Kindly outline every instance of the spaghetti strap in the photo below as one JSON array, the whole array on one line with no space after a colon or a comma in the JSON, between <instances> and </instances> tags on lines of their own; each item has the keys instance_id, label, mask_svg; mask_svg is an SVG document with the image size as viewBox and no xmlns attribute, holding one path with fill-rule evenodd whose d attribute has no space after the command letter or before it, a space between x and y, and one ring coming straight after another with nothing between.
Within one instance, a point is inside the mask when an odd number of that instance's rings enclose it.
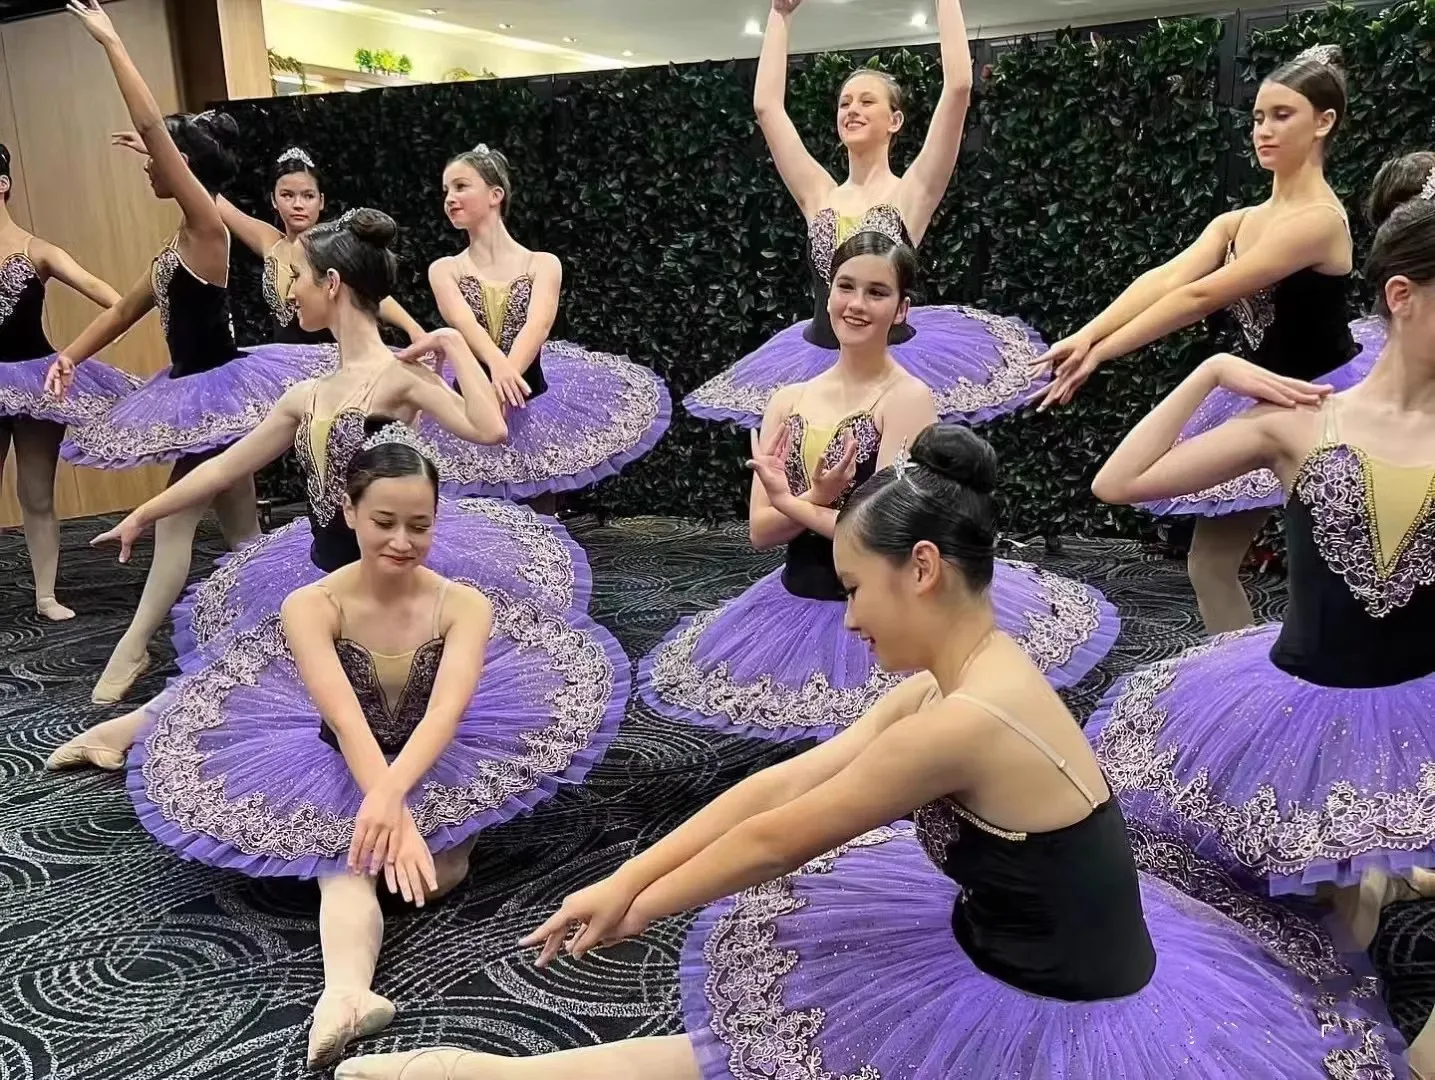
<instances>
[{"instance_id":1,"label":"spaghetti strap","mask_svg":"<svg viewBox=\"0 0 1435 1080\"><path fill-rule=\"evenodd\" d=\"M899 382L906 372L898 371L888 380L879 387L875 395L865 409L858 412L871 414L889 390Z\"/></svg>"},{"instance_id":2,"label":"spaghetti strap","mask_svg":"<svg viewBox=\"0 0 1435 1080\"><path fill-rule=\"evenodd\" d=\"M316 582L315 587L329 602L334 608L338 616L338 635L341 639L345 636L344 627L344 616L342 606L339 600L323 582Z\"/></svg>"},{"instance_id":3,"label":"spaghetti strap","mask_svg":"<svg viewBox=\"0 0 1435 1080\"><path fill-rule=\"evenodd\" d=\"M1326 397L1322 403L1322 426L1321 445L1325 447L1336 445L1338 439L1338 426L1336 413L1337 407L1336 398L1332 395Z\"/></svg>"},{"instance_id":4,"label":"spaghetti strap","mask_svg":"<svg viewBox=\"0 0 1435 1080\"><path fill-rule=\"evenodd\" d=\"M1101 804L1084 782L1069 769L1065 758L1056 753L1047 742L1004 709L983 700L961 692L953 692L947 698L963 701L985 711L1023 738L1042 753L1078 791L1093 809L1098 808Z\"/></svg>"},{"instance_id":5,"label":"spaghetti strap","mask_svg":"<svg viewBox=\"0 0 1435 1080\"><path fill-rule=\"evenodd\" d=\"M438 639L440 635L441 617L446 594L451 583L449 579L445 578L441 582L435 601L431 638Z\"/></svg>"}]
</instances>

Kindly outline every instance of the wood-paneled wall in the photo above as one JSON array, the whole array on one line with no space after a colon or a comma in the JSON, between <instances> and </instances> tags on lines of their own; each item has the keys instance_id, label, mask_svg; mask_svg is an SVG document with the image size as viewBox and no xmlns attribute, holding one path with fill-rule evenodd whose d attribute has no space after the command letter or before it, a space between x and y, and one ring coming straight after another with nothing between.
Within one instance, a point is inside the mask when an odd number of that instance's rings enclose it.
<instances>
[{"instance_id":1,"label":"wood-paneled wall","mask_svg":"<svg viewBox=\"0 0 1435 1080\"><path fill-rule=\"evenodd\" d=\"M148 268L150 260L178 225L177 205L153 198L138 156L109 146L109 134L131 126L105 55L70 15L61 14L0 25L0 138L11 150L14 170L11 213L24 228L68 250L82 264L124 293ZM179 108L178 82L164 0L123 0L105 6L165 112ZM131 508L162 488L168 469L154 467L114 473L62 467L56 491L58 513L71 517ZM104 360L140 375L150 374L168 363L158 319L152 314L101 356ZM99 311L88 301L53 281L46 300L47 333L58 347L72 340ZM12 454L0 494L0 525L17 524L20 518L14 495Z\"/></svg>"}]
</instances>

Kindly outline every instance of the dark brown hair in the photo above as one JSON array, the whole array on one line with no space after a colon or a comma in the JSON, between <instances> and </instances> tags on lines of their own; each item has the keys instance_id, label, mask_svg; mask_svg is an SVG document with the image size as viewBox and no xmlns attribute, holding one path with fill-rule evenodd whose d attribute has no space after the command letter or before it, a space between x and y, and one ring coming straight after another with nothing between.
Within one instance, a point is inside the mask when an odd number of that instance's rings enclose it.
<instances>
[{"instance_id":1,"label":"dark brown hair","mask_svg":"<svg viewBox=\"0 0 1435 1080\"><path fill-rule=\"evenodd\" d=\"M1435 177L1435 152L1425 150L1412 152L1387 161L1382 165L1373 182L1366 208L1368 222L1377 230L1398 206L1419 196L1426 183Z\"/></svg>"},{"instance_id":2,"label":"dark brown hair","mask_svg":"<svg viewBox=\"0 0 1435 1080\"><path fill-rule=\"evenodd\" d=\"M500 218L505 220L513 195L511 172L508 160L502 152L491 149L481 143L477 148L459 154L450 160L449 166L461 163L471 167L488 186L499 188L503 193L503 198L499 205Z\"/></svg>"},{"instance_id":3,"label":"dark brown hair","mask_svg":"<svg viewBox=\"0 0 1435 1080\"><path fill-rule=\"evenodd\" d=\"M1421 286L1435 282L1435 199L1417 197L1396 207L1378 230L1364 270L1367 280L1377 288L1377 312L1387 318L1391 315L1383 292L1390 279L1400 275Z\"/></svg>"},{"instance_id":4,"label":"dark brown hair","mask_svg":"<svg viewBox=\"0 0 1435 1080\"><path fill-rule=\"evenodd\" d=\"M1277 83L1297 92L1310 101L1317 113L1334 110L1335 120L1326 138L1327 147L1339 130L1347 110L1347 83L1339 48L1321 45L1307 50L1279 67L1267 77L1267 81Z\"/></svg>"},{"instance_id":5,"label":"dark brown hair","mask_svg":"<svg viewBox=\"0 0 1435 1080\"><path fill-rule=\"evenodd\" d=\"M375 316L383 299L393 294L397 284L397 257L391 249L397 235L397 226L390 216L378 210L362 208L349 212L332 222L322 223L309 230L300 239L311 265L314 280L320 282L331 269L337 271L342 282L349 287L360 308Z\"/></svg>"}]
</instances>

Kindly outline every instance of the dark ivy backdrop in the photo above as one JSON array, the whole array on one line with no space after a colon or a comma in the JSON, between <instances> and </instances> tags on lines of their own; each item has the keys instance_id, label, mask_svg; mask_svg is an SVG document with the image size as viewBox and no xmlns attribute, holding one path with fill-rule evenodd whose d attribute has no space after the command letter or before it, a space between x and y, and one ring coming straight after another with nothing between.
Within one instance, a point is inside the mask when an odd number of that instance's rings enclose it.
<instances>
[{"instance_id":1,"label":"dark ivy backdrop","mask_svg":"<svg viewBox=\"0 0 1435 1080\"><path fill-rule=\"evenodd\" d=\"M566 266L562 312L554 335L631 357L658 370L678 399L793 320L809 314L803 221L776 176L751 114L752 61L229 103L243 131L245 172L231 193L239 206L267 216L271 163L282 148L302 144L323 169L331 215L360 203L384 209L402 225L403 279L398 298L426 325L439 325L425 275L428 262L462 246L441 212L440 172L451 155L482 141L507 153L515 169L510 229L523 244L558 253ZM1265 178L1251 164L1244 116L1259 76L1310 44L1337 43L1347 58L1353 101L1331 159L1330 178L1357 221L1365 187L1385 157L1435 143L1435 3L1409 0L1386 10L1344 7L1133 24L1014 41L974 42L978 89L956 178L923 246L925 301L972 303L1024 318L1053 341L1092 316L1136 275L1190 243L1214 214L1262 195ZM1221 339L1198 327L1101 371L1067 410L1010 417L985 430L1003 456L1006 527L1015 533L1147 533L1149 518L1096 504L1087 493L1093 471L1130 425ZM673 426L654 452L616 479L573 497L569 505L606 514L652 513L722 519L744 512L746 436L675 411ZM836 89L856 64L873 63L898 76L912 104L893 167L906 168L925 129L942 77L934 47L797 58L787 100L799 129L835 173L843 167L834 130ZM262 341L268 324L258 285L258 261L240 257L235 292L242 338ZM271 498L302 498L291 467L268 472L261 484ZM1358 223L1358 259L1367 247L1368 230Z\"/></svg>"}]
</instances>

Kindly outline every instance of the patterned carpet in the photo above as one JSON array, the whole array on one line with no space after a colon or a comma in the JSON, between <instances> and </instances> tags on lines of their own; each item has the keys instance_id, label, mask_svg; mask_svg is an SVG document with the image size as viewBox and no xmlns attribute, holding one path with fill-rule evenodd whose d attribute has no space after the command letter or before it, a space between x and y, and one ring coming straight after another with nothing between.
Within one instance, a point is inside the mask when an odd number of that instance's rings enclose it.
<instances>
[{"instance_id":1,"label":"patterned carpet","mask_svg":"<svg viewBox=\"0 0 1435 1080\"><path fill-rule=\"evenodd\" d=\"M43 773L47 752L77 731L118 711L91 707L87 695L140 590L148 553L123 568L85 544L102 527L93 520L66 524L61 597L82 612L68 624L44 624L32 613L23 543L17 533L0 534L0 924L0 1078L287 1080L303 1075L307 1017L322 984L313 885L245 879L180 861L152 843L138 826L119 775ZM482 834L470 880L447 901L417 914L392 914L375 986L400 1008L393 1027L361 1047L377 1052L447 1042L519 1055L677 1029L676 965L686 919L661 924L640 941L538 972L515 943L569 892L607 873L735 781L790 751L679 726L656 718L635 700L616 746L581 788L566 790L530 817ZM569 525L591 556L596 582L592 612L637 660L677 618L735 594L776 562L747 548L744 530L649 519L605 525L579 519ZM1199 632L1182 566L1125 543L1070 541L1059 557L1030 549L1015 554L1100 586L1123 614L1123 634L1105 665L1067 696L1083 719L1114 676L1195 642ZM1435 903L1390 908L1375 951L1399 1023L1413 1034L1435 1001ZM1252 581L1262 618L1279 616L1281 581ZM205 573L220 546L209 530L194 567ZM163 685L162 664L136 690L145 698Z\"/></svg>"}]
</instances>

